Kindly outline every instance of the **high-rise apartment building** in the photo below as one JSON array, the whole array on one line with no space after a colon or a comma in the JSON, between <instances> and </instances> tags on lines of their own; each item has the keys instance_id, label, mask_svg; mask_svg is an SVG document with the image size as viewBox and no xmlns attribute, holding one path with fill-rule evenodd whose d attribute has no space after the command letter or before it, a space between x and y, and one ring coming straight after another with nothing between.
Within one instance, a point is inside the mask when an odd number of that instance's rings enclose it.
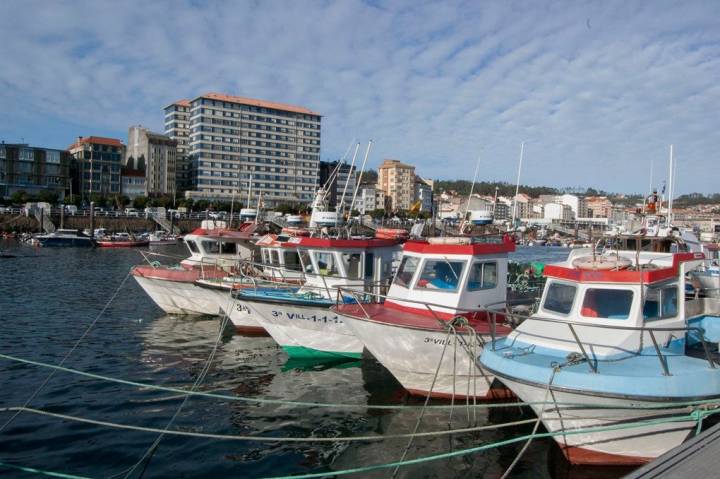
<instances>
[{"instance_id":1,"label":"high-rise apartment building","mask_svg":"<svg viewBox=\"0 0 720 479\"><path fill-rule=\"evenodd\" d=\"M23 191L34 196L44 191L56 194L61 198L70 187L70 167L71 157L67 151L47 148L33 147L26 144L7 144L3 142L0 145L0 197L10 197L14 192Z\"/></svg>"},{"instance_id":2,"label":"high-rise apartment building","mask_svg":"<svg viewBox=\"0 0 720 479\"><path fill-rule=\"evenodd\" d=\"M321 116L307 108L216 93L207 93L190 101L189 150L193 172L193 189L186 192L186 197L229 200L234 195L246 195L252 177L253 196L262 193L264 205L270 206L290 202L312 202L318 178L318 169L320 160Z\"/></svg>"},{"instance_id":3,"label":"high-rise apartment building","mask_svg":"<svg viewBox=\"0 0 720 479\"><path fill-rule=\"evenodd\" d=\"M176 191L176 152L177 142L168 136L152 132L140 126L133 126L129 128L127 150L125 164L129 169L144 170L146 178L145 185L147 196L164 195L174 195Z\"/></svg>"},{"instance_id":4,"label":"high-rise apartment building","mask_svg":"<svg viewBox=\"0 0 720 479\"><path fill-rule=\"evenodd\" d=\"M88 137L81 137L72 145L68 149L74 158L73 165L73 193L81 195L83 201L90 201L90 196L96 194L107 196L119 195L121 191L121 168L123 159L125 155L125 146L119 139L92 136Z\"/></svg>"},{"instance_id":5,"label":"high-rise apartment building","mask_svg":"<svg viewBox=\"0 0 720 479\"><path fill-rule=\"evenodd\" d=\"M411 165L405 164L397 160L392 160L386 159L378 169L378 188L385 192L386 202L389 201L389 206L392 211L405 210L409 210L414 201L415 195L415 167Z\"/></svg>"},{"instance_id":6,"label":"high-rise apartment building","mask_svg":"<svg viewBox=\"0 0 720 479\"><path fill-rule=\"evenodd\" d=\"M321 161L319 164L319 177L318 186L325 186L331 179L329 199L329 205L334 207L338 206L343 196L343 192L345 192L344 202L347 209L349 208L356 185L356 172L354 167L349 164L345 163L340 164L338 169L338 161L329 162ZM332 176L336 169L337 169L336 175Z\"/></svg>"},{"instance_id":7,"label":"high-rise apartment building","mask_svg":"<svg viewBox=\"0 0 720 479\"><path fill-rule=\"evenodd\" d=\"M192 163L189 154L189 142L190 100L183 99L165 107L165 134L177 142L176 151L176 192L183 192L192 189L193 185Z\"/></svg>"}]
</instances>

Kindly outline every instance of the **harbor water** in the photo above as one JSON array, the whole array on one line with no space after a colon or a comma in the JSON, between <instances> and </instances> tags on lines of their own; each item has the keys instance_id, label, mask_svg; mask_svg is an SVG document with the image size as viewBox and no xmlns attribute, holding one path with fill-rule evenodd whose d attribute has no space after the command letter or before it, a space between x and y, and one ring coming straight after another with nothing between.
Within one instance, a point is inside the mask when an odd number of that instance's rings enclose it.
<instances>
[{"instance_id":1,"label":"harbor water","mask_svg":"<svg viewBox=\"0 0 720 479\"><path fill-rule=\"evenodd\" d=\"M85 477L228 477L255 478L320 473L332 478L336 472L399 461L409 438L385 438L381 441L279 442L180 436L155 432L115 428L23 411L8 423L15 413L11 408L23 405L56 414L162 430L176 414L170 429L219 435L287 438L407 435L414 428L424 400L408 396L394 378L367 353L359 361L307 363L290 361L271 339L238 337L216 317L197 318L165 316L128 275L131 266L144 260L136 250L70 249L36 249L5 241L0 246L10 256L0 260L0 354L50 364L62 364L68 368L139 383L187 389L198 381L197 390L233 398L191 397L186 402L181 394L71 374L50 369L0 358L0 443L0 463L17 467L0 466L1 477L39 477L42 473L21 471L18 467ZM500 448L401 467L395 477L500 477L524 444L517 443ZM551 439L534 440L511 475L522 478L587 477L620 477L627 469L570 467ZM419 431L443 431L477 425L488 425L535 418L530 412L518 407L470 409L460 400L454 409L426 409ZM532 422L517 426L467 433L415 438L407 453L406 460L461 450L531 433ZM565 259L567 248L522 248L512 255L516 261L548 261ZM348 477L392 477L393 468L358 472ZM283 400L334 404L330 407L283 404ZM281 400L270 403L247 402L242 398ZM205 365L215 349L214 357L205 375ZM449 405L449 401L433 401L431 405ZM392 405L398 409L376 409L380 405Z\"/></svg>"}]
</instances>

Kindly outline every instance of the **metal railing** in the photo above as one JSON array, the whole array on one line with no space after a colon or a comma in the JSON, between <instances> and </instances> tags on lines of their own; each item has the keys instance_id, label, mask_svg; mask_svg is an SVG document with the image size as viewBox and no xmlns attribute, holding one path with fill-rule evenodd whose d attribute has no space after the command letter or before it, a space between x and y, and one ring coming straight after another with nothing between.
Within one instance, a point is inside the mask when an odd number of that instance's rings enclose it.
<instances>
[{"instance_id":1,"label":"metal railing","mask_svg":"<svg viewBox=\"0 0 720 479\"><path fill-rule=\"evenodd\" d=\"M710 354L704 334L704 330L699 327L686 326L666 327L626 326L588 323L535 316L523 319L551 323L563 324L567 325L575 343L578 347L583 358L587 362L593 373L598 373L598 361L591 359L583 343L577 334L576 327L583 327L624 331L636 331L641 333L640 342L638 352L642 349L642 341L643 333L648 333L652 342L655 352L659 360L663 375L667 376L671 375L666 358L662 353L654 332L696 332L702 345L705 358L708 362L711 368L715 369L716 366ZM491 349L495 352L496 339L496 335L493 328ZM490 319L493 323L497 322L496 312L490 311ZM506 313L504 320L514 315L511 313Z\"/></svg>"}]
</instances>

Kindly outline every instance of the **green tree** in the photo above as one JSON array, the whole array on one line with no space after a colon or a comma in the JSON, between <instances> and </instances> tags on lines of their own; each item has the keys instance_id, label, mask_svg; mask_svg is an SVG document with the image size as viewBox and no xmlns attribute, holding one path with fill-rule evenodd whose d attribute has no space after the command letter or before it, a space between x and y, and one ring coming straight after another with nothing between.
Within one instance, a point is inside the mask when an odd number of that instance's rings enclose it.
<instances>
[{"instance_id":1,"label":"green tree","mask_svg":"<svg viewBox=\"0 0 720 479\"><path fill-rule=\"evenodd\" d=\"M93 193L90 197L90 201L93 202L95 207L106 207L108 203L107 197L99 193Z\"/></svg>"},{"instance_id":2,"label":"green tree","mask_svg":"<svg viewBox=\"0 0 720 479\"><path fill-rule=\"evenodd\" d=\"M115 204L116 208L121 209L125 208L130 202L130 199L125 195L116 195L115 198Z\"/></svg>"},{"instance_id":3,"label":"green tree","mask_svg":"<svg viewBox=\"0 0 720 479\"><path fill-rule=\"evenodd\" d=\"M29 202L31 198L29 194L26 191L22 190L18 190L12 194L10 198L12 203L17 205L18 204L23 204Z\"/></svg>"},{"instance_id":4,"label":"green tree","mask_svg":"<svg viewBox=\"0 0 720 479\"><path fill-rule=\"evenodd\" d=\"M147 207L149 200L147 197L143 196L139 196L135 198L134 198L132 203L134 208L138 209L139 210L143 210Z\"/></svg>"},{"instance_id":5,"label":"green tree","mask_svg":"<svg viewBox=\"0 0 720 479\"><path fill-rule=\"evenodd\" d=\"M66 205L74 205L78 207L82 206L81 205L81 196L79 195L66 195L63 202Z\"/></svg>"},{"instance_id":6,"label":"green tree","mask_svg":"<svg viewBox=\"0 0 720 479\"><path fill-rule=\"evenodd\" d=\"M370 216L374 219L380 219L384 218L386 213L384 209L375 209L369 212Z\"/></svg>"},{"instance_id":7,"label":"green tree","mask_svg":"<svg viewBox=\"0 0 720 479\"><path fill-rule=\"evenodd\" d=\"M297 214L298 210L297 207L291 204L284 203L279 205L275 208L275 211L285 214Z\"/></svg>"},{"instance_id":8,"label":"green tree","mask_svg":"<svg viewBox=\"0 0 720 479\"><path fill-rule=\"evenodd\" d=\"M52 191L46 190L41 190L37 196L37 200L41 202L45 202L49 203L53 205L57 203L59 199L58 193Z\"/></svg>"}]
</instances>

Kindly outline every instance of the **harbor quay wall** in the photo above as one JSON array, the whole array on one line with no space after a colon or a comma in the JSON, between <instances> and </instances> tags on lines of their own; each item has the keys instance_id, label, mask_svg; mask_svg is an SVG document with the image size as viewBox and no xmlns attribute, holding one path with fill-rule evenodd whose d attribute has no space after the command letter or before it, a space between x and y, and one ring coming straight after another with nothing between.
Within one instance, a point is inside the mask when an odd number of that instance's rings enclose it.
<instances>
[{"instance_id":1,"label":"harbor quay wall","mask_svg":"<svg viewBox=\"0 0 720 479\"><path fill-rule=\"evenodd\" d=\"M110 232L135 232L154 231L162 228L150 219L126 217L96 216L94 220L95 228L104 228ZM40 231L40 225L37 219L22 215L0 214L0 232L16 232L35 233ZM77 216L65 215L63 228L74 229L86 229L90 227L90 216ZM187 233L200 226L202 220L176 219L175 227L182 233ZM50 217L56 228L60 227L60 215Z\"/></svg>"}]
</instances>

